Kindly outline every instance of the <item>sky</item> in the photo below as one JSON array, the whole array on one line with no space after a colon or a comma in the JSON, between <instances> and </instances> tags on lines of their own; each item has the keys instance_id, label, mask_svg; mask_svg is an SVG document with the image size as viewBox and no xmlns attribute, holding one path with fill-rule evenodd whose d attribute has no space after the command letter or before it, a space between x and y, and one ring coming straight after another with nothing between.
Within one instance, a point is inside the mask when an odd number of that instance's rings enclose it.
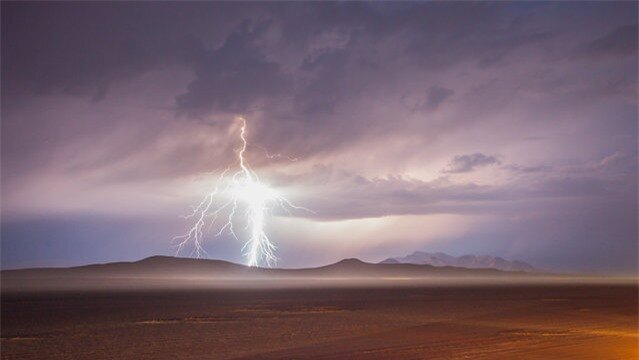
<instances>
[{"instance_id":1,"label":"sky","mask_svg":"<svg viewBox=\"0 0 639 360\"><path fill-rule=\"evenodd\" d=\"M277 247L278 267L309 267L354 257L370 262L421 251L498 256L523 260L545 270L636 274L638 249L637 164L637 2L399 2L219 2L105 2L1 2L1 187L2 193L1 268L78 265L99 262L136 260L156 254L175 255L171 237L185 233L190 225L183 217L209 190L222 169L238 167L239 127L234 117L241 114L247 120L247 161L265 183L313 212L271 210L266 230ZM209 234L203 246L210 257L243 263L241 243L227 234Z\"/></svg>"}]
</instances>

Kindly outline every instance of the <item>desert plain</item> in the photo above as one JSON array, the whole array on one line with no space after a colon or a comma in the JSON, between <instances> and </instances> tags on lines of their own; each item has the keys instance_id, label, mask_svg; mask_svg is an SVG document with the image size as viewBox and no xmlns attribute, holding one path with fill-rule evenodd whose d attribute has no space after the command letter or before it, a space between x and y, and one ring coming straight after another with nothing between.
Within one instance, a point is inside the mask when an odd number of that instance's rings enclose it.
<instances>
[{"instance_id":1,"label":"desert plain","mask_svg":"<svg viewBox=\"0 0 639 360\"><path fill-rule=\"evenodd\" d=\"M311 286L244 288L195 288L43 291L38 292L20 291L2 293L1 359L635 359L639 356L637 324L638 308L638 287L633 283L559 284L482 284L453 286L420 284L413 285L389 282L382 286Z\"/></svg>"}]
</instances>

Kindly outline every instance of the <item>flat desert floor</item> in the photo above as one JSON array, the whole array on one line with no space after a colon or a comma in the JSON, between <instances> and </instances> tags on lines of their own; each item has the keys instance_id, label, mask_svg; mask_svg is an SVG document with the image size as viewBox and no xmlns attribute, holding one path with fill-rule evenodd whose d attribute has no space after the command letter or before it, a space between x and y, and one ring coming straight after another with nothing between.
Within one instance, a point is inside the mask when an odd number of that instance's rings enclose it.
<instances>
[{"instance_id":1,"label":"flat desert floor","mask_svg":"<svg viewBox=\"0 0 639 360\"><path fill-rule=\"evenodd\" d=\"M505 359L638 359L638 288L631 285L530 286L504 286L292 289L264 290L200 290L117 292L68 292L32 294L3 294L1 313L1 359Z\"/></svg>"}]
</instances>

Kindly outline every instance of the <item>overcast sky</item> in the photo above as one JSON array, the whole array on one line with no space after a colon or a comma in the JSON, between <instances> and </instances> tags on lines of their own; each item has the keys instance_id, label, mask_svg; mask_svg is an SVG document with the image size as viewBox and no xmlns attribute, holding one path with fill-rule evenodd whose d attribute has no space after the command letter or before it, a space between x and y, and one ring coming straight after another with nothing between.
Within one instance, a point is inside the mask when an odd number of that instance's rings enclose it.
<instances>
[{"instance_id":1,"label":"overcast sky","mask_svg":"<svg viewBox=\"0 0 639 360\"><path fill-rule=\"evenodd\" d=\"M630 273L637 271L637 2L402 3L264 3L14 3L2 2L2 253L2 267L55 266L138 259L155 254L174 254L170 238L185 232L189 224L181 217L207 192L220 170L237 165L238 125L232 117L242 113L248 121L248 161L266 183L315 213L272 211L267 231L276 244L280 267L314 266L354 256L370 262L419 250L457 254L486 254L527 261L543 269ZM204 246L211 257L242 262L241 243L229 236L209 237Z\"/></svg>"}]
</instances>

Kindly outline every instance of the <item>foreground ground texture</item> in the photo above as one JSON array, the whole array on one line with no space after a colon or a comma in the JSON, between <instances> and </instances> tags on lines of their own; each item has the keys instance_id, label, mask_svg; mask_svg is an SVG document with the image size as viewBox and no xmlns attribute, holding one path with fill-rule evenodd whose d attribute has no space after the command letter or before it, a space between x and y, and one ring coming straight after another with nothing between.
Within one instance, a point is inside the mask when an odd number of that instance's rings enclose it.
<instances>
[{"instance_id":1,"label":"foreground ground texture","mask_svg":"<svg viewBox=\"0 0 639 360\"><path fill-rule=\"evenodd\" d=\"M1 359L358 359L637 359L638 355L637 308L637 287L629 285L521 286L501 286L301 289L255 290L197 290L126 292L67 292L31 294L2 294Z\"/></svg>"}]
</instances>

